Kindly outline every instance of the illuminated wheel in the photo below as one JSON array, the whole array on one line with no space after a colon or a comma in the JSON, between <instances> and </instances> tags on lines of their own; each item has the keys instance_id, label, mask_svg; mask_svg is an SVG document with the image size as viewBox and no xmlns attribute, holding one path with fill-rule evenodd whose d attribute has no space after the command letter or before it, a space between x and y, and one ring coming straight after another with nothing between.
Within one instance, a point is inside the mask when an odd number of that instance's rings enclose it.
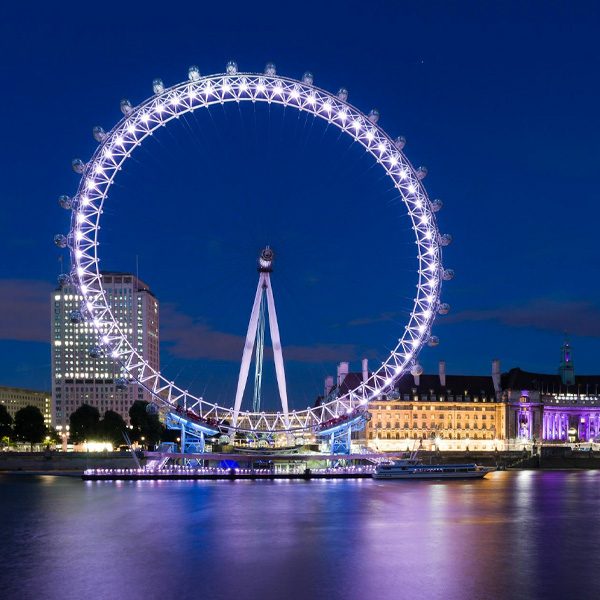
<instances>
[{"instance_id":1,"label":"illuminated wheel","mask_svg":"<svg viewBox=\"0 0 600 600\"><path fill-rule=\"evenodd\" d=\"M416 242L418 265L417 291L408 322L388 358L358 387L319 406L290 412L287 423L281 413L240 412L235 425L238 430L279 432L312 429L358 409L391 388L396 380L409 371L416 375L423 371L416 359L424 344L435 346L440 341L430 333L436 313L446 314L450 306L440 302L441 282L453 278L455 272L442 266L442 247L451 243L451 236L439 234L435 214L443 204L438 200L430 201L422 181L428 172L424 167L414 168L403 153L404 137L393 139L378 125L379 113L373 109L367 116L348 103L348 92L343 88L334 95L314 85L312 73L305 73L301 80L278 76L274 65L269 63L262 74L238 72L236 63L228 62L225 74L201 76L196 67L190 67L188 80L168 88L158 79L153 82L154 95L134 108L128 100L121 100L122 119L108 133L99 127L94 128L94 137L100 143L89 161L73 160L72 167L82 176L75 197L60 196L59 204L71 212L70 234L54 236L56 246L70 248L72 263L71 279L84 299L78 317L92 323L99 336L98 344L93 350L97 355L106 354L116 361L161 404L173 407L180 405L191 407L202 419L231 424L233 409L221 407L180 388L149 365L129 341L112 314L102 283L99 268L98 235L101 214L111 185L130 157L149 135L179 116L216 104L231 102L259 102L274 103L309 113L335 126L363 146L389 178L400 194L411 220Z\"/></svg>"}]
</instances>

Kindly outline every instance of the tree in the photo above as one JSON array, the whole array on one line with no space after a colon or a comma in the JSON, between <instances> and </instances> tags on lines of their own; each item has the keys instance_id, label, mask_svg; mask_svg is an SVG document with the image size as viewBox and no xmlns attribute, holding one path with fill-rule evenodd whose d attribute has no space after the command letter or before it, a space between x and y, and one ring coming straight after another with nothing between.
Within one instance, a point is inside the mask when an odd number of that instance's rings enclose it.
<instances>
[{"instance_id":1,"label":"tree","mask_svg":"<svg viewBox=\"0 0 600 600\"><path fill-rule=\"evenodd\" d=\"M41 443L46 433L46 427L43 415L37 407L31 406L26 406L18 411L15 416L14 425L14 433L16 438L21 441L29 442L31 451L33 448L33 444Z\"/></svg>"},{"instance_id":2,"label":"tree","mask_svg":"<svg viewBox=\"0 0 600 600\"><path fill-rule=\"evenodd\" d=\"M4 404L0 404L0 439L7 437L9 438L12 437L13 432L12 427L13 423L13 419Z\"/></svg>"},{"instance_id":3,"label":"tree","mask_svg":"<svg viewBox=\"0 0 600 600\"><path fill-rule=\"evenodd\" d=\"M121 443L123 443L123 432L127 427L125 422L121 415L116 412L108 409L104 414L103 418L99 425L99 434L102 441L111 442L113 446L117 446Z\"/></svg>"},{"instance_id":4,"label":"tree","mask_svg":"<svg viewBox=\"0 0 600 600\"><path fill-rule=\"evenodd\" d=\"M158 414L149 414L147 408L150 404L146 401L136 400L132 405L129 411L130 420L132 428L131 436L132 440L143 442L142 445L153 446L159 442L163 434L164 428L159 419Z\"/></svg>"},{"instance_id":5,"label":"tree","mask_svg":"<svg viewBox=\"0 0 600 600\"><path fill-rule=\"evenodd\" d=\"M70 415L70 438L73 443L81 443L93 438L99 434L99 427L100 417L98 409L89 405L84 403Z\"/></svg>"}]
</instances>

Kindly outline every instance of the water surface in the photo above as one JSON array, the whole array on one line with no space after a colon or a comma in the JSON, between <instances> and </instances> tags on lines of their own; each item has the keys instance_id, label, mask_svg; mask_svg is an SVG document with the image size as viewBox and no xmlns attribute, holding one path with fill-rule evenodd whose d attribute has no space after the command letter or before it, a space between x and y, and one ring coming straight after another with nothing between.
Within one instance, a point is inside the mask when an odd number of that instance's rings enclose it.
<instances>
[{"instance_id":1,"label":"water surface","mask_svg":"<svg viewBox=\"0 0 600 600\"><path fill-rule=\"evenodd\" d=\"M232 598L241 599L393 599L600 598L600 472L586 471L536 472L497 472L478 482L277 481L273 482L83 482L78 479L48 476L0 476L0 597L10 599Z\"/></svg>"}]
</instances>

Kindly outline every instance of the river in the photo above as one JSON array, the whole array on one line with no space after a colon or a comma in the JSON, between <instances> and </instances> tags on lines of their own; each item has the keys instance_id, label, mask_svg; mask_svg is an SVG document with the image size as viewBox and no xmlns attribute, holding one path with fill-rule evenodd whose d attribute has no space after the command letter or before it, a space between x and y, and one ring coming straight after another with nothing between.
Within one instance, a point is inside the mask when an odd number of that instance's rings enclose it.
<instances>
[{"instance_id":1,"label":"river","mask_svg":"<svg viewBox=\"0 0 600 600\"><path fill-rule=\"evenodd\" d=\"M285 481L159 482L85 482L69 477L0 475L0 596L4 599L203 599L396 599L499 599L572 598L580 600L600 598L600 471L521 471L491 473L484 481L468 482Z\"/></svg>"}]
</instances>

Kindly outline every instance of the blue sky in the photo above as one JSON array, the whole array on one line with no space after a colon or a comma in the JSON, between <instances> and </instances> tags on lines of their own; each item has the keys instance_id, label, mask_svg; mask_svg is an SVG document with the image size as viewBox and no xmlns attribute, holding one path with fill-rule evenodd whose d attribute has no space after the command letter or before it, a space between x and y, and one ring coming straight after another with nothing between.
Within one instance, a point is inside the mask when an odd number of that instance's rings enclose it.
<instances>
[{"instance_id":1,"label":"blue sky","mask_svg":"<svg viewBox=\"0 0 600 600\"><path fill-rule=\"evenodd\" d=\"M72 157L88 158L93 150L92 126L108 128L119 119L119 100L127 96L135 104L150 95L152 78L161 76L167 85L183 80L191 63L205 73L222 71L227 60L236 59L241 70L260 70L272 59L281 74L298 77L307 69L314 72L317 85L332 91L348 86L351 102L364 111L379 108L384 129L408 139L406 152L412 163L430 168L426 183L431 196L444 199L439 225L455 238L443 261L458 274L444 289L443 298L453 306L451 314L435 321L440 347L423 351L422 363L430 371L442 357L454 373L486 373L496 356L506 368L555 371L564 332L571 336L577 372L597 372L600 328L597 225L598 220L599 94L600 53L596 39L599 12L596 3L349 2L323 4L180 4L177 11L132 3L93 5L3 9L0 30L3 123L0 300L0 384L49 388L49 293L56 279L60 252L52 246L52 235L67 228L67 215L55 204L59 193L74 193L77 181L69 166ZM103 221L103 264L106 269L132 270L138 254L141 274L162 302L163 366L185 384L223 402L231 395L256 282L255 255L268 242L278 252L273 280L292 394L300 408L311 401L339 360L380 359L401 332L415 281L411 234L404 212L375 168L359 150L320 124L274 108L231 107L175 124L144 147L111 194Z\"/></svg>"}]
</instances>

